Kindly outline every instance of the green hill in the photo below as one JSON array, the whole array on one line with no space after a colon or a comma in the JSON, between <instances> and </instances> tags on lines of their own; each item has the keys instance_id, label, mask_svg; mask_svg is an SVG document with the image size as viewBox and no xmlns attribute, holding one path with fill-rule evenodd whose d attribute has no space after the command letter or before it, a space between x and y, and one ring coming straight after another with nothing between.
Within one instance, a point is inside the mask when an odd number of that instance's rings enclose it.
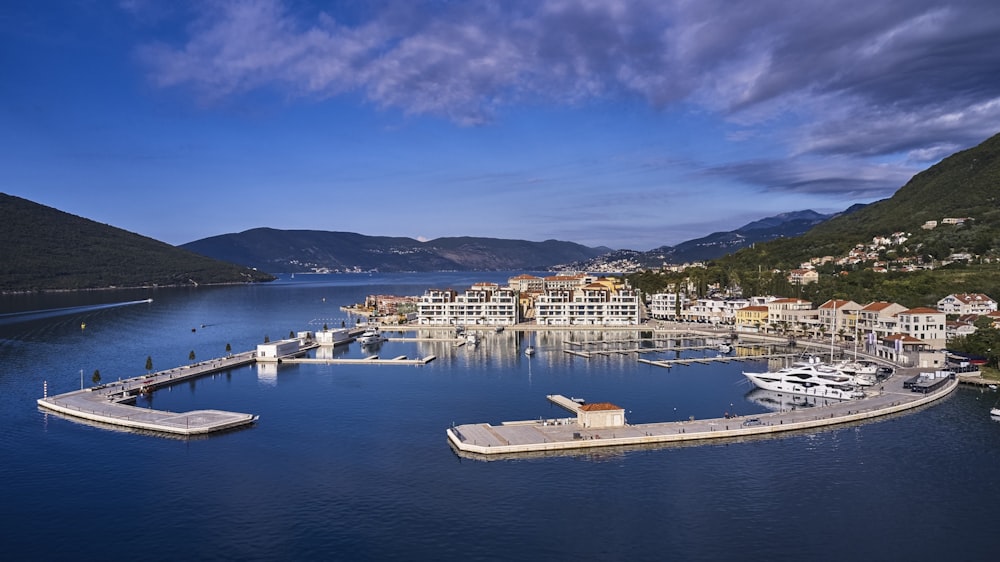
<instances>
[{"instance_id":1,"label":"green hill","mask_svg":"<svg viewBox=\"0 0 1000 562\"><path fill-rule=\"evenodd\" d=\"M879 300L898 302L906 306L934 306L937 300L953 292L981 292L1000 299L1000 134L972 148L950 156L912 178L891 197L823 222L801 236L760 243L709 263L709 268L678 273L647 271L629 277L635 285L650 293L671 286L691 286L702 297L712 290L738 287L747 295L797 296L820 304L830 298L850 299L864 303ZM835 260L818 266L819 282L795 287L787 281L788 271L813 258L831 257ZM889 236L897 232L905 233L905 243L871 246L874 236ZM860 243L867 255L857 263L835 263ZM962 224L940 224L943 218L969 218ZM936 229L921 228L929 221L939 221Z\"/></svg>"},{"instance_id":2,"label":"green hill","mask_svg":"<svg viewBox=\"0 0 1000 562\"><path fill-rule=\"evenodd\" d=\"M810 257L843 255L856 244L870 241L873 236L902 232L911 233L908 249L940 260L952 252L967 251L979 255L996 253L1000 243L1000 135L996 135L977 146L951 155L932 167L915 175L890 198L873 203L856 212L836 217L817 226L799 237L771 242L739 253L731 263L783 268L793 267ZM927 221L939 221L946 217L971 217L973 222L960 226L941 226L933 230L925 230L920 227Z\"/></svg>"},{"instance_id":3,"label":"green hill","mask_svg":"<svg viewBox=\"0 0 1000 562\"><path fill-rule=\"evenodd\" d=\"M235 283L267 281L274 279L271 275L202 256L152 239L73 215L17 197L0 193L0 274L0 292L47 290L67 290L96 288Z\"/></svg>"}]
</instances>

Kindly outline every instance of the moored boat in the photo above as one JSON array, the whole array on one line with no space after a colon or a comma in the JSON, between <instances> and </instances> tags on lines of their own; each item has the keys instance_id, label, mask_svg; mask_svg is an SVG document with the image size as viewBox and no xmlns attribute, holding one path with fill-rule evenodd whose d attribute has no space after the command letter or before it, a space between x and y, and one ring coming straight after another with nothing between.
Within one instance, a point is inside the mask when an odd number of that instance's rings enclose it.
<instances>
[{"instance_id":1,"label":"moored boat","mask_svg":"<svg viewBox=\"0 0 1000 562\"><path fill-rule=\"evenodd\" d=\"M387 340L383 335L382 335L377 327L365 331L355 340L363 346L376 344Z\"/></svg>"},{"instance_id":2,"label":"moored boat","mask_svg":"<svg viewBox=\"0 0 1000 562\"><path fill-rule=\"evenodd\" d=\"M807 361L798 362L776 371L759 373L743 372L744 376L757 387L766 390L811 396L847 400L862 397L855 378L821 362L816 358L811 358Z\"/></svg>"}]
</instances>

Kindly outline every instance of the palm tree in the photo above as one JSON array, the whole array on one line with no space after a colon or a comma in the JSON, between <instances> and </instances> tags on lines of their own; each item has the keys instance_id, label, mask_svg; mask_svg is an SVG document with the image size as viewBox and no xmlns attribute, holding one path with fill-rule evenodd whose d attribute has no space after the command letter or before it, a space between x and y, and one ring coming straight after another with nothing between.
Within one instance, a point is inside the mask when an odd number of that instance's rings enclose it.
<instances>
[{"instance_id":1,"label":"palm tree","mask_svg":"<svg viewBox=\"0 0 1000 562\"><path fill-rule=\"evenodd\" d=\"M153 368L153 363L151 357L152 356L147 356L145 367L147 371L147 373L151 372Z\"/></svg>"},{"instance_id":2,"label":"palm tree","mask_svg":"<svg viewBox=\"0 0 1000 562\"><path fill-rule=\"evenodd\" d=\"M100 373L98 369L95 369L92 378L92 382L96 385L100 383L101 377Z\"/></svg>"},{"instance_id":3,"label":"palm tree","mask_svg":"<svg viewBox=\"0 0 1000 562\"><path fill-rule=\"evenodd\" d=\"M189 361L194 362L196 357L195 352L194 350L191 350L188 357Z\"/></svg>"},{"instance_id":4,"label":"palm tree","mask_svg":"<svg viewBox=\"0 0 1000 562\"><path fill-rule=\"evenodd\" d=\"M231 354L232 348L230 343L227 343L225 349L227 356L231 356Z\"/></svg>"}]
</instances>

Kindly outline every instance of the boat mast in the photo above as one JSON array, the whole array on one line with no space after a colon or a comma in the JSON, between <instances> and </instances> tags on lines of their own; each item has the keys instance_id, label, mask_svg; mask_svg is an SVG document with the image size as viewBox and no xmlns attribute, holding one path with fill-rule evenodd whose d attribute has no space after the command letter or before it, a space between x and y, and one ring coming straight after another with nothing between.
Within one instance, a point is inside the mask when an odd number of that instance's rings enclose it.
<instances>
[{"instance_id":1,"label":"boat mast","mask_svg":"<svg viewBox=\"0 0 1000 562\"><path fill-rule=\"evenodd\" d=\"M831 365L834 361L834 349L837 319L836 313L837 311L836 305L837 305L836 299L833 299L833 319L831 333L831 342L830 361Z\"/></svg>"}]
</instances>

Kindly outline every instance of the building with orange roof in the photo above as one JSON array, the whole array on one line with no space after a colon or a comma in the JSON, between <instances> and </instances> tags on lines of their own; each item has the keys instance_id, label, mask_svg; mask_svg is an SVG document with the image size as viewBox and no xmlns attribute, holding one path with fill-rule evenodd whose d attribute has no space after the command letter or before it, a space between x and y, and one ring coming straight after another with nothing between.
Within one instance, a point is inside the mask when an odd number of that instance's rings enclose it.
<instances>
[{"instance_id":1,"label":"building with orange roof","mask_svg":"<svg viewBox=\"0 0 1000 562\"><path fill-rule=\"evenodd\" d=\"M958 294L951 294L941 299L937 303L937 310L947 314L977 314L984 315L998 310L997 302L985 294L979 293L962 293Z\"/></svg>"},{"instance_id":2,"label":"building with orange roof","mask_svg":"<svg viewBox=\"0 0 1000 562\"><path fill-rule=\"evenodd\" d=\"M896 314L898 332L923 341L930 349L942 349L946 346L947 335L946 314L937 310L927 307L918 307L900 312Z\"/></svg>"},{"instance_id":3,"label":"building with orange roof","mask_svg":"<svg viewBox=\"0 0 1000 562\"><path fill-rule=\"evenodd\" d=\"M611 403L602 402L598 403L583 404L577 411L577 422L581 427L588 428L609 428L624 427L626 422L624 409Z\"/></svg>"}]
</instances>

